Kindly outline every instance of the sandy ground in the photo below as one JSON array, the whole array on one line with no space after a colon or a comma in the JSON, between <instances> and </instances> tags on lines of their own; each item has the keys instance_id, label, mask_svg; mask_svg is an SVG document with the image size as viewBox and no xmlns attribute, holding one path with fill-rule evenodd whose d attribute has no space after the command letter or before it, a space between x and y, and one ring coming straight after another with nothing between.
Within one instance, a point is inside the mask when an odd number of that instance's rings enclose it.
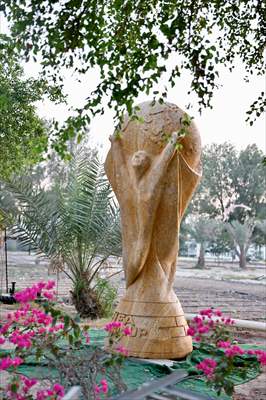
<instances>
[{"instance_id":1,"label":"sandy ground","mask_svg":"<svg viewBox=\"0 0 266 400\"><path fill-rule=\"evenodd\" d=\"M260 321L266 320L265 310L266 298L266 266L262 264L254 265L249 265L245 271L239 269L236 262L234 264L226 262L222 266L212 261L207 261L207 268L203 270L194 269L195 259L180 258L178 261L175 283L175 290L186 312L192 313L204 308L212 306L216 308L220 308L227 313L231 313L232 317L244 319L254 319ZM21 252L8 252L8 267L9 283L15 280L17 289L21 289L29 285L42 279L54 279L57 283L57 290L59 298L67 301L71 287L71 283L64 273L56 274L52 273L48 274L48 262L45 260L40 260L33 255ZM119 296L123 295L125 284L122 273L112 278L112 282L118 289ZM5 292L5 268L0 257L0 291ZM111 268L102 275L107 276L122 268L118 260L114 260L109 265Z\"/></svg>"}]
</instances>

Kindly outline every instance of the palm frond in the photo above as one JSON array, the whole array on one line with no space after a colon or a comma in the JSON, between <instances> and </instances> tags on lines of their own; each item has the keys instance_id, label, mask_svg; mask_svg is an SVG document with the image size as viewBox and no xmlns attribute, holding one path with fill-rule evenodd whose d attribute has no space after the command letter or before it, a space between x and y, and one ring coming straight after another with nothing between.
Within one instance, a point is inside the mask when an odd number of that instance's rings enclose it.
<instances>
[{"instance_id":1,"label":"palm frond","mask_svg":"<svg viewBox=\"0 0 266 400\"><path fill-rule=\"evenodd\" d=\"M66 183L49 192L40 189L34 190L29 182L17 181L8 184L8 188L14 195L18 204L19 212L13 231L24 245L28 245L51 258L61 257L68 266L72 276L78 276L82 271L92 275L89 271L93 264L92 260L96 257L103 260L112 255L121 255L121 237L119 221L119 210L113 199L113 195L108 181L104 173L103 165L99 161L97 155L93 153L89 159L80 152L72 160L69 167L69 172Z\"/></svg>"}]
</instances>

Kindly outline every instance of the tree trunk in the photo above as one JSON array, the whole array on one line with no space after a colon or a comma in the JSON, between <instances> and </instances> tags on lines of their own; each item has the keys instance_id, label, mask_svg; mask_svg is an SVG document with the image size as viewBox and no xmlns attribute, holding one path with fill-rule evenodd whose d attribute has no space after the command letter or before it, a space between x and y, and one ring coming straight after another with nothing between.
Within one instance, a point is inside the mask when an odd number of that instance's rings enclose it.
<instances>
[{"instance_id":1,"label":"tree trunk","mask_svg":"<svg viewBox=\"0 0 266 400\"><path fill-rule=\"evenodd\" d=\"M72 300L75 307L81 318L88 318L95 319L103 317L103 309L100 302L98 297L95 291L90 288L88 283L84 278L76 282L73 291L71 291Z\"/></svg>"},{"instance_id":2,"label":"tree trunk","mask_svg":"<svg viewBox=\"0 0 266 400\"><path fill-rule=\"evenodd\" d=\"M247 266L246 253L244 249L245 248L240 248L239 261L239 265L240 269L245 269Z\"/></svg>"},{"instance_id":3,"label":"tree trunk","mask_svg":"<svg viewBox=\"0 0 266 400\"><path fill-rule=\"evenodd\" d=\"M196 266L196 268L202 269L205 268L205 245L206 244L202 243L200 245L200 251L198 259Z\"/></svg>"}]
</instances>

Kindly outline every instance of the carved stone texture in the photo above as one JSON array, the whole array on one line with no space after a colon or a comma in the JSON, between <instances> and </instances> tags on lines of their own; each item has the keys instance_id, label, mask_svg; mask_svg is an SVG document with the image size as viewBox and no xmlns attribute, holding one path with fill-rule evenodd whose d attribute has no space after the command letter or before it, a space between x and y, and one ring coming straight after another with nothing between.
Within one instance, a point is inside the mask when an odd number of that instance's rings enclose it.
<instances>
[{"instance_id":1,"label":"carved stone texture","mask_svg":"<svg viewBox=\"0 0 266 400\"><path fill-rule=\"evenodd\" d=\"M173 285L176 269L179 229L182 217L201 176L200 156L201 152L201 143L199 133L193 121L188 128L189 133L180 139L178 133L183 125L184 112L174 104L144 102L138 108L139 121L125 116L120 132L110 137L111 145L105 164L106 173L120 205L123 249L123 264L126 280L126 293L116 309L113 319L121 321L133 327L132 336L121 339L121 344L126 347L130 356L148 358L182 358L192 351L192 339L187 334L187 325L181 305L173 290ZM177 147L177 143L181 144L183 148Z\"/></svg>"}]
</instances>

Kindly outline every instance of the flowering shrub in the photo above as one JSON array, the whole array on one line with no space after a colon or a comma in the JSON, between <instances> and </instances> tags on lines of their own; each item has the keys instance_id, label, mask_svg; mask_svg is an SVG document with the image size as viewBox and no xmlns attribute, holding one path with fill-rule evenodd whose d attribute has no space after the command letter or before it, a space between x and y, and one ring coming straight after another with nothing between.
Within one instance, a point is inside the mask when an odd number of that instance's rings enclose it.
<instances>
[{"instance_id":1,"label":"flowering shrub","mask_svg":"<svg viewBox=\"0 0 266 400\"><path fill-rule=\"evenodd\" d=\"M125 356L128 356L128 352L126 348L122 345L118 344L122 335L126 336L130 336L132 332L132 331L131 327L127 326L122 322L117 321L113 321L111 322L106 324L105 329L109 334L109 343L110 345L116 352L121 354Z\"/></svg>"},{"instance_id":2,"label":"flowering shrub","mask_svg":"<svg viewBox=\"0 0 266 400\"><path fill-rule=\"evenodd\" d=\"M236 374L240 375L244 380L247 375L249 369L255 364L266 365L266 352L262 350L244 350L233 342L229 328L235 323L232 319L224 317L220 310L207 309L201 311L191 322L188 332L199 345L200 349L207 351L212 358L208 357L197 364L196 368L206 376L208 382L219 394L224 390L226 394L231 395L234 390L234 386L232 378Z\"/></svg>"},{"instance_id":3,"label":"flowering shrub","mask_svg":"<svg viewBox=\"0 0 266 400\"><path fill-rule=\"evenodd\" d=\"M230 318L225 318L220 310L207 309L200 311L200 314L193 318L187 333L192 336L196 342L207 344L211 343L216 344L220 340L227 341L230 337L230 333L228 329L235 322Z\"/></svg>"},{"instance_id":4,"label":"flowering shrub","mask_svg":"<svg viewBox=\"0 0 266 400\"><path fill-rule=\"evenodd\" d=\"M54 281L40 282L15 294L15 299L21 304L16 311L7 314L5 321L1 321L0 330L0 343L13 344L11 354L0 359L0 370L5 370L9 372L9 380L5 386L0 385L0 397L6 400L60 400L64 395L64 384L81 386L84 398L91 399L99 399L108 393L108 378L111 383L120 389L125 389L120 374L120 367L127 350L117 347L117 353L113 355L108 354L99 348L85 345L90 342L90 338L87 325L82 328L71 318L55 308L52 302L54 298ZM55 368L58 373L58 382L49 377L50 387L43 389L37 379L30 379L18 373L18 367L28 360L29 356L34 356L37 361L44 359L48 362L48 366ZM111 332L114 342L120 339L122 335L130 335L130 329L121 323L111 323L106 325L106 331ZM44 301L35 303L41 297Z\"/></svg>"},{"instance_id":5,"label":"flowering shrub","mask_svg":"<svg viewBox=\"0 0 266 400\"><path fill-rule=\"evenodd\" d=\"M205 359L197 365L197 369L202 371L208 378L212 378L216 367L217 367L217 363L216 361L212 359L207 358Z\"/></svg>"}]
</instances>

